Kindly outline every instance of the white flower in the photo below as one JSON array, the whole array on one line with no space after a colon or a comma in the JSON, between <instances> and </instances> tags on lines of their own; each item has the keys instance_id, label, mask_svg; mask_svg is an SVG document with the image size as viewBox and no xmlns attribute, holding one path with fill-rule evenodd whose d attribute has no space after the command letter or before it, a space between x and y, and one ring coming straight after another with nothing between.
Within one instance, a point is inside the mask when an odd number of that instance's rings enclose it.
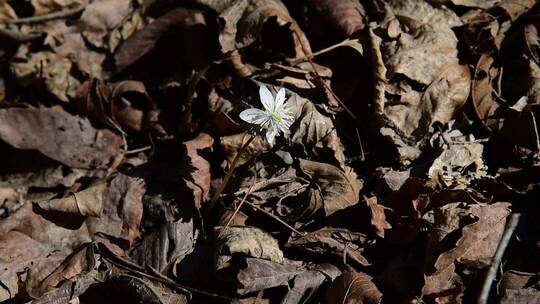
<instances>
[{"instance_id":1,"label":"white flower","mask_svg":"<svg viewBox=\"0 0 540 304\"><path fill-rule=\"evenodd\" d=\"M240 113L240 118L249 123L258 125L265 130L266 139L270 144L274 144L274 140L280 131L286 132L292 124L294 120L294 118L285 106L285 89L281 88L276 95L275 99L270 91L263 85L261 85L259 90L260 98L265 110L254 108L247 109Z\"/></svg>"}]
</instances>

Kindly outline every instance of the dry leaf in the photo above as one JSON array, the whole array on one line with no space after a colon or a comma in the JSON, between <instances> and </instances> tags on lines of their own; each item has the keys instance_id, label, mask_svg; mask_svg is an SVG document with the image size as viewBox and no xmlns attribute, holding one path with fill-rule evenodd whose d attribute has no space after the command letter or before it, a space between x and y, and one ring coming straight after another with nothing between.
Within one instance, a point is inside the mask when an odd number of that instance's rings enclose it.
<instances>
[{"instance_id":1,"label":"dry leaf","mask_svg":"<svg viewBox=\"0 0 540 304\"><path fill-rule=\"evenodd\" d=\"M283 263L284 261L283 253L279 247L277 240L267 233L259 228L246 226L242 227L232 227L222 228L218 240L218 244L216 250L217 261L216 264L216 269L220 269L226 267L231 258L232 255L236 253L242 253L250 257L265 259L278 263Z\"/></svg>"},{"instance_id":2,"label":"dry leaf","mask_svg":"<svg viewBox=\"0 0 540 304\"><path fill-rule=\"evenodd\" d=\"M286 27L290 32L289 39L293 40L294 48L294 57L301 57L312 52L309 42L303 31L290 15L285 5L279 0L237 0L229 2L229 6L220 11L220 18L226 23L220 33L219 39L223 52L227 53L247 46L253 43L257 40L261 41L263 38L263 28L267 23L278 27Z\"/></svg>"},{"instance_id":3,"label":"dry leaf","mask_svg":"<svg viewBox=\"0 0 540 304\"><path fill-rule=\"evenodd\" d=\"M500 303L503 304L508 304L529 303L536 303L540 302L540 292L534 289L506 289L504 293Z\"/></svg>"},{"instance_id":4,"label":"dry leaf","mask_svg":"<svg viewBox=\"0 0 540 304\"><path fill-rule=\"evenodd\" d=\"M11 66L15 75L23 85L29 85L33 82L44 83L48 91L55 95L60 100L66 102L75 97L77 90L81 83L69 73L73 65L70 60L59 55L48 51L30 53L26 46L21 46L15 56L15 59L11 62Z\"/></svg>"},{"instance_id":5,"label":"dry leaf","mask_svg":"<svg viewBox=\"0 0 540 304\"><path fill-rule=\"evenodd\" d=\"M375 226L376 234L379 236L384 238L384 233L385 229L390 229L392 228L391 224L386 221L386 217L384 213L385 208L377 203L377 197L372 197L370 198L365 198L365 201L371 212L371 223L374 228Z\"/></svg>"},{"instance_id":6,"label":"dry leaf","mask_svg":"<svg viewBox=\"0 0 540 304\"><path fill-rule=\"evenodd\" d=\"M141 179L128 176L123 174L118 174L109 184L104 199L104 206L101 218L93 218L91 217L86 220L88 228L92 235L99 234L111 237L118 242L124 242L117 245L129 248L139 233L139 226L141 221L143 210L142 198L145 191L145 182Z\"/></svg>"},{"instance_id":7,"label":"dry leaf","mask_svg":"<svg viewBox=\"0 0 540 304\"><path fill-rule=\"evenodd\" d=\"M452 249L442 252L438 257L436 256L426 262L428 266L427 274L425 279L426 283L422 290L423 294L428 295L434 294L438 295L454 287L453 281L455 265L455 261L467 264L480 264L489 265L494 254L501 237L504 230L506 217L510 214L509 203L497 203L490 205L474 205L468 208L462 208L458 207L459 202L445 206L441 209L442 213L439 220L436 216L436 224L440 226L440 229L434 229L431 235L431 243L430 252L437 252L437 248L445 245L439 242L444 238L444 236L456 229L460 229L460 223L468 217L472 216L477 220L471 224L465 226L462 231L462 236Z\"/></svg>"},{"instance_id":8,"label":"dry leaf","mask_svg":"<svg viewBox=\"0 0 540 304\"><path fill-rule=\"evenodd\" d=\"M362 182L357 179L357 175L351 168L347 167L344 171L334 166L329 164L300 159L300 167L303 172L308 175L319 188L322 194L324 202L324 207L327 217L338 211L357 204L359 200L359 192L362 186Z\"/></svg>"},{"instance_id":9,"label":"dry leaf","mask_svg":"<svg viewBox=\"0 0 540 304\"><path fill-rule=\"evenodd\" d=\"M193 189L193 195L197 208L201 208L204 202L208 200L211 182L210 165L206 159L199 153L205 150L211 150L213 143L213 138L205 133L200 133L198 137L183 143L187 151L187 155L190 161L190 164L193 168L192 172L186 177L184 179L188 188Z\"/></svg>"},{"instance_id":10,"label":"dry leaf","mask_svg":"<svg viewBox=\"0 0 540 304\"><path fill-rule=\"evenodd\" d=\"M96 1L91 1L86 7L80 19L81 26L84 30L83 36L94 46L100 48L108 45L107 41L103 38L112 30L119 26L128 16L132 10L132 0L98 0Z\"/></svg>"},{"instance_id":11,"label":"dry leaf","mask_svg":"<svg viewBox=\"0 0 540 304\"><path fill-rule=\"evenodd\" d=\"M196 28L206 27L206 22L204 12L200 10L188 9L180 6L179 8L173 9L161 16L145 27L136 32L119 46L114 55L115 66L117 71L122 71L133 64L154 49L156 45L162 38L171 33L186 35L188 31L192 31ZM197 46L192 47L197 50L197 55L203 56L210 55L209 46L200 42L203 35L208 33L202 33L197 32L199 39L189 41ZM188 46L183 47L184 51Z\"/></svg>"},{"instance_id":12,"label":"dry leaf","mask_svg":"<svg viewBox=\"0 0 540 304\"><path fill-rule=\"evenodd\" d=\"M150 118L156 110L156 105L147 92L144 83L137 81L122 81L108 84L95 79L84 83L79 89L76 100L77 107L80 114L84 114L108 127L112 130L117 130L119 126L123 131L130 133L144 133L151 126Z\"/></svg>"},{"instance_id":13,"label":"dry leaf","mask_svg":"<svg viewBox=\"0 0 540 304\"><path fill-rule=\"evenodd\" d=\"M162 224L151 233L145 236L140 246L133 251L134 258L142 267L150 266L154 269L164 274L168 272L173 263L179 263L183 258L194 250L198 235L198 230L195 229L193 219L185 222L181 220Z\"/></svg>"},{"instance_id":14,"label":"dry leaf","mask_svg":"<svg viewBox=\"0 0 540 304\"><path fill-rule=\"evenodd\" d=\"M295 143L304 145L311 148L317 147L320 148L328 148L334 151L335 158L343 164L345 157L343 154L343 146L338 136L333 123L330 117L321 114L309 100L303 98L293 92L287 102L290 111L295 114L295 121L290 129L290 139Z\"/></svg>"},{"instance_id":15,"label":"dry leaf","mask_svg":"<svg viewBox=\"0 0 540 304\"><path fill-rule=\"evenodd\" d=\"M381 115L382 133L393 141L401 157L402 163L406 165L420 155L419 149L433 122L447 123L464 104L469 94L470 77L468 68L459 64L457 56L457 38L451 28L460 25L460 21L455 14L444 7L437 8L424 1L414 0L410 1L388 1L386 15L394 14L407 19L400 19L407 31L401 33L397 39L376 36L375 31L379 31L378 27L371 30L373 60L376 66L376 111Z\"/></svg>"},{"instance_id":16,"label":"dry leaf","mask_svg":"<svg viewBox=\"0 0 540 304\"><path fill-rule=\"evenodd\" d=\"M95 130L87 120L72 115L58 108L10 108L0 110L0 138L16 148L37 150L45 155L66 165L78 168L98 168L107 166L118 155L121 142L121 138L107 130Z\"/></svg>"},{"instance_id":17,"label":"dry leaf","mask_svg":"<svg viewBox=\"0 0 540 304\"><path fill-rule=\"evenodd\" d=\"M355 32L364 28L365 26L367 17L364 9L360 2L356 0L335 1L329 0L310 0L308 2L311 7L318 12L335 28L344 36L349 36Z\"/></svg>"},{"instance_id":18,"label":"dry leaf","mask_svg":"<svg viewBox=\"0 0 540 304\"><path fill-rule=\"evenodd\" d=\"M293 265L281 264L266 260L253 258L245 258L246 267L238 272L237 279L238 285L237 292L241 295L269 288L285 285L295 276L304 272L303 268Z\"/></svg>"},{"instance_id":19,"label":"dry leaf","mask_svg":"<svg viewBox=\"0 0 540 304\"><path fill-rule=\"evenodd\" d=\"M377 288L369 275L361 272L357 272L348 265L344 273L332 283L328 289L326 297L326 303L332 304L336 304L340 303L345 304L377 304L381 302L382 294Z\"/></svg>"},{"instance_id":20,"label":"dry leaf","mask_svg":"<svg viewBox=\"0 0 540 304\"><path fill-rule=\"evenodd\" d=\"M313 294L326 282L333 282L342 272L332 264L324 263L322 264L316 264L307 271L297 275L292 282L292 287L281 301L281 304L296 304L308 301Z\"/></svg>"},{"instance_id":21,"label":"dry leaf","mask_svg":"<svg viewBox=\"0 0 540 304\"><path fill-rule=\"evenodd\" d=\"M84 216L93 216L100 217L103 209L103 204L104 192L106 188L106 183L101 182L86 189L79 192L74 193L68 197L41 202L38 203L39 207L45 210L64 212L70 214L76 214Z\"/></svg>"},{"instance_id":22,"label":"dry leaf","mask_svg":"<svg viewBox=\"0 0 540 304\"><path fill-rule=\"evenodd\" d=\"M352 260L361 265L367 266L371 263L362 255L368 241L365 235L357 232L353 232L346 229L338 228L332 228L328 227L308 233L300 237L294 238L285 245L300 250L318 254L323 256L328 254L332 254L338 257L347 256L347 258Z\"/></svg>"}]
</instances>

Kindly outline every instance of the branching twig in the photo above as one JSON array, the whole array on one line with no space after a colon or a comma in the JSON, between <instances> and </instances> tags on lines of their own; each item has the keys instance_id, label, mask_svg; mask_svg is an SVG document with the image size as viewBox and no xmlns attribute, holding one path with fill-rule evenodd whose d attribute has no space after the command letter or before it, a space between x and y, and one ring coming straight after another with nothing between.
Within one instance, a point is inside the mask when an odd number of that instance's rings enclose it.
<instances>
[{"instance_id":1,"label":"branching twig","mask_svg":"<svg viewBox=\"0 0 540 304\"><path fill-rule=\"evenodd\" d=\"M512 236L514 231L517 226L519 221L520 215L519 213L515 213L510 216L502 237L500 241L487 274L481 290L480 296L477 303L480 304L486 304L488 299L492 284L495 279L498 267L502 259L504 253Z\"/></svg>"},{"instance_id":2,"label":"branching twig","mask_svg":"<svg viewBox=\"0 0 540 304\"><path fill-rule=\"evenodd\" d=\"M285 226L295 233L301 236L304 236L305 234L299 231L282 220L278 217L271 213L270 213L256 205L248 201L246 201L244 202L257 210L262 212L267 215L271 217Z\"/></svg>"},{"instance_id":3,"label":"branching twig","mask_svg":"<svg viewBox=\"0 0 540 304\"><path fill-rule=\"evenodd\" d=\"M17 19L15 20L9 20L4 23L18 24L27 23L43 22L55 19L63 18L71 16L76 14L84 10L85 5L78 5L78 6L57 11L46 14Z\"/></svg>"}]
</instances>

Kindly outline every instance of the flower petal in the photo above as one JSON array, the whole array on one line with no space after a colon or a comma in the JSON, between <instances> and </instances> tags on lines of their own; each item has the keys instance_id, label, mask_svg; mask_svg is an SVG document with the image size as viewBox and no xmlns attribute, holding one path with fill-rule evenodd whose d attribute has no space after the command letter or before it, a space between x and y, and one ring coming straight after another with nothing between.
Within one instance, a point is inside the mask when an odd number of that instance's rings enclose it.
<instances>
[{"instance_id":1,"label":"flower petal","mask_svg":"<svg viewBox=\"0 0 540 304\"><path fill-rule=\"evenodd\" d=\"M257 124L259 125L264 123L268 118L268 116L265 111L263 111L259 109L254 108L250 108L243 111L239 114L240 118L248 123Z\"/></svg>"},{"instance_id":2,"label":"flower petal","mask_svg":"<svg viewBox=\"0 0 540 304\"><path fill-rule=\"evenodd\" d=\"M275 99L275 105L274 110L277 110L282 108L284 104L285 100L285 95L286 93L284 88L281 88L278 92Z\"/></svg>"},{"instance_id":3,"label":"flower petal","mask_svg":"<svg viewBox=\"0 0 540 304\"><path fill-rule=\"evenodd\" d=\"M262 85L261 85L259 89L259 91L261 102L266 110L271 111L275 110L274 109L275 104L274 99L272 94L266 86Z\"/></svg>"},{"instance_id":4,"label":"flower petal","mask_svg":"<svg viewBox=\"0 0 540 304\"><path fill-rule=\"evenodd\" d=\"M277 128L270 128L270 129L266 131L266 138L269 144L273 145L274 144L274 140L278 132Z\"/></svg>"}]
</instances>

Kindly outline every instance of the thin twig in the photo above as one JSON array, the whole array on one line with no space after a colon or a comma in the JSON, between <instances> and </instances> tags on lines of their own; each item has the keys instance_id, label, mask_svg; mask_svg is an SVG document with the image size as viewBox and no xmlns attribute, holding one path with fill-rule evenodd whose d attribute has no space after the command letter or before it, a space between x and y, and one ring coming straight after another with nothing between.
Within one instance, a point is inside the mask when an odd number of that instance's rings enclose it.
<instances>
[{"instance_id":1,"label":"thin twig","mask_svg":"<svg viewBox=\"0 0 540 304\"><path fill-rule=\"evenodd\" d=\"M127 150L123 152L125 156L126 155L131 154L135 154L137 153L146 151L152 149L152 147L151 145L140 148L131 150Z\"/></svg>"},{"instance_id":2,"label":"thin twig","mask_svg":"<svg viewBox=\"0 0 540 304\"><path fill-rule=\"evenodd\" d=\"M301 236L304 236L305 234L299 231L282 220L278 217L254 204L246 200L245 203L249 205L257 210L262 212L267 215L271 217L285 226L295 233Z\"/></svg>"},{"instance_id":3,"label":"thin twig","mask_svg":"<svg viewBox=\"0 0 540 304\"><path fill-rule=\"evenodd\" d=\"M64 9L62 10L53 12L46 14L34 16L24 18L20 18L15 20L8 20L4 23L19 24L24 23L28 23L43 22L55 19L63 18L71 16L76 14L84 10L85 5L78 5L77 7Z\"/></svg>"},{"instance_id":4,"label":"thin twig","mask_svg":"<svg viewBox=\"0 0 540 304\"><path fill-rule=\"evenodd\" d=\"M299 63L307 60L311 60L313 58L317 56L328 52L339 47L345 46L350 43L351 40L347 39L338 43L323 49L313 53L308 54L302 57L296 58L290 62L293 66ZM357 39L353 39L352 41L356 40Z\"/></svg>"},{"instance_id":5,"label":"thin twig","mask_svg":"<svg viewBox=\"0 0 540 304\"><path fill-rule=\"evenodd\" d=\"M208 206L207 212L211 212L213 210L214 206L219 198L221 194L224 190L230 179L236 167L236 165L244 151L254 139L256 135L252 134L246 143L243 144L237 153L230 166L226 176L214 195L213 196Z\"/></svg>"},{"instance_id":6,"label":"thin twig","mask_svg":"<svg viewBox=\"0 0 540 304\"><path fill-rule=\"evenodd\" d=\"M226 224L219 234L218 238L221 237L224 232L225 232L232 222L237 213L239 212L245 201L247 197L251 192L253 185L246 191L246 192L238 206L230 217Z\"/></svg>"},{"instance_id":7,"label":"thin twig","mask_svg":"<svg viewBox=\"0 0 540 304\"><path fill-rule=\"evenodd\" d=\"M356 131L357 138L359 143L359 146L361 154L361 160L362 162L365 161L365 155L362 142L359 131L358 127L355 127Z\"/></svg>"},{"instance_id":8,"label":"thin twig","mask_svg":"<svg viewBox=\"0 0 540 304\"><path fill-rule=\"evenodd\" d=\"M515 213L510 216L502 237L499 243L491 264L482 287L481 293L477 303L480 304L485 304L487 303L492 284L495 279L498 267L501 262L503 255L516 228L519 222L520 217L520 213Z\"/></svg>"}]
</instances>

